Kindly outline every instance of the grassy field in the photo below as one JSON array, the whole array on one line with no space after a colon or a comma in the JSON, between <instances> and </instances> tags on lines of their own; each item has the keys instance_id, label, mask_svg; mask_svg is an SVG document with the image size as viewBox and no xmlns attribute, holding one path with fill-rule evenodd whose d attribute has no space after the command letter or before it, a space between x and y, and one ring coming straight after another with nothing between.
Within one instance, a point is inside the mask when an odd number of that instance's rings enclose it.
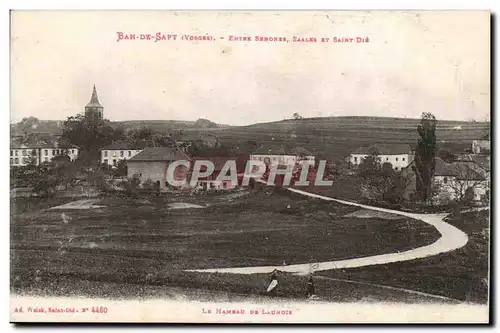
<instances>
[{"instance_id":1,"label":"grassy field","mask_svg":"<svg viewBox=\"0 0 500 333\"><path fill-rule=\"evenodd\" d=\"M457 227L468 234L470 240L465 247L442 255L404 262L345 270L324 272L319 274L336 278L377 283L410 289L453 298L458 300L484 304L488 301L489 241L489 210L479 212L470 212L456 215L450 218L447 222Z\"/></svg>"},{"instance_id":2,"label":"grassy field","mask_svg":"<svg viewBox=\"0 0 500 333\"><path fill-rule=\"evenodd\" d=\"M355 149L375 143L401 143L415 146L418 136L416 129L420 119L414 119L372 117L325 117L321 118L310 118L298 120L286 120L277 122L265 123L214 130L214 134L223 142L238 142L242 143L248 140L253 140L260 144L275 146L301 146L321 157L336 160L346 157ZM489 129L489 124L481 122L439 121L436 133L438 141L438 148L446 149L457 152L462 152L466 148L470 148L471 141L482 137ZM457 126L462 126L461 131L453 128Z\"/></svg>"},{"instance_id":3,"label":"grassy field","mask_svg":"<svg viewBox=\"0 0 500 333\"><path fill-rule=\"evenodd\" d=\"M307 118L299 120L288 120L266 123L259 123L247 126L222 126L214 128L194 128L195 122L162 120L113 122L113 126L123 126L129 128L135 128L141 126L149 126L155 131L168 133L174 130L182 130L190 137L205 133L212 133L222 142L233 144L243 147L246 141L250 140L273 147L278 147L282 145L293 147L301 146L314 153L317 157L326 158L330 160L338 160L345 157L355 149L375 143L403 143L415 146L418 136L416 129L420 119L373 117L323 117L319 118ZM436 133L438 141L438 148L446 149L455 152L463 152L465 148L470 148L472 140L482 138L489 130L489 124L483 122L448 121L439 119ZM62 130L56 121L43 121L36 131L43 132L58 133ZM11 125L12 131L16 132L16 124ZM457 126L462 126L461 131L453 128Z\"/></svg>"},{"instance_id":4,"label":"grassy field","mask_svg":"<svg viewBox=\"0 0 500 333\"><path fill-rule=\"evenodd\" d=\"M60 212L52 210L28 211L13 214L11 221L11 287L14 292L29 292L35 290L58 292L67 280L74 279L91 282L99 281L113 284L167 285L171 287L210 289L253 294L267 282L267 278L255 276L260 283L252 282L254 277L204 274L179 272L184 269L263 265L276 265L351 258L403 250L432 243L438 238L437 231L421 222L407 219L393 220L352 218L343 216L357 209L328 202L309 200L264 191L237 197L231 193L231 200L220 195L202 198L180 197L135 200L107 197L96 204L108 206L98 209ZM179 201L210 204L207 208L169 210L168 203ZM295 297L303 284L298 276L284 296ZM61 213L66 215L67 224L62 221ZM339 297L337 292L330 291Z\"/></svg>"}]
</instances>

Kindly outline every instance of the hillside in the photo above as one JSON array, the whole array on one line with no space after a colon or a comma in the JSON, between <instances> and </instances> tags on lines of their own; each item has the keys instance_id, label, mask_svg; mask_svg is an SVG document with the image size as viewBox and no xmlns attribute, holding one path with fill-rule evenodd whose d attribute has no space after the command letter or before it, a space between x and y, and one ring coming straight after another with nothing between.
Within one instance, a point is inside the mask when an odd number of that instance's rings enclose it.
<instances>
[{"instance_id":1,"label":"hillside","mask_svg":"<svg viewBox=\"0 0 500 333\"><path fill-rule=\"evenodd\" d=\"M136 128L142 126L150 126L154 132L166 132L178 130L182 130L187 134L193 136L208 132L216 135L220 142L237 145L242 147L249 141L278 147L282 145L293 147L301 146L321 157L336 160L346 156L354 149L374 143L404 143L414 146L418 137L416 129L421 120L417 119L373 117L326 117L322 118L309 118L297 120L288 120L266 123L261 123L245 126L228 126L217 124L207 124L205 120L196 121L153 120L112 122L113 127L123 126L127 128ZM438 121L437 136L440 148L456 152L462 152L465 148L470 148L472 140L480 138L489 131L489 123L479 122L451 121ZM32 130L35 132L60 133L62 122L52 121L40 121L39 125Z\"/></svg>"},{"instance_id":2,"label":"hillside","mask_svg":"<svg viewBox=\"0 0 500 333\"><path fill-rule=\"evenodd\" d=\"M197 121L158 120L125 121L111 122L111 126L115 128L121 126L129 129L133 129L145 126L152 128L153 132L166 132L180 130L190 129L195 131L199 130L203 130L207 128L225 128L229 126L212 123L207 123L208 121L201 119ZM39 133L48 133L57 135L62 132L63 121L51 120L39 120L29 124L19 122L10 125L11 135L22 135L23 131L29 129L30 132Z\"/></svg>"},{"instance_id":3,"label":"hillside","mask_svg":"<svg viewBox=\"0 0 500 333\"><path fill-rule=\"evenodd\" d=\"M221 142L238 142L242 143L248 140L253 140L260 144L301 146L321 156L331 159L336 159L346 156L354 149L374 143L406 143L412 146L416 144L418 136L416 129L421 120L417 119L372 117L326 117L324 118L312 118L296 120L288 120L215 130L217 136ZM436 133L440 148L447 149L457 152L470 147L472 140L480 138L489 131L489 123L457 121L439 121ZM459 125L462 129L455 129Z\"/></svg>"}]
</instances>

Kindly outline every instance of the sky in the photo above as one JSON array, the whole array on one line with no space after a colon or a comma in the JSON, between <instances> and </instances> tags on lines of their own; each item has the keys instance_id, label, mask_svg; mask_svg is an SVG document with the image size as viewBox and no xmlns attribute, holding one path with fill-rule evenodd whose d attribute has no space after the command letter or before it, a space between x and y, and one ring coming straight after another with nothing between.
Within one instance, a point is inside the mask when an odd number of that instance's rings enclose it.
<instances>
[{"instance_id":1,"label":"sky","mask_svg":"<svg viewBox=\"0 0 500 333\"><path fill-rule=\"evenodd\" d=\"M94 83L106 117L112 121L131 120L193 120L204 118L223 124L239 125L282 120L298 113L304 117L339 116L374 116L418 118L424 112L432 112L439 120L489 120L490 108L490 15L488 11L407 12L219 12L117 11L12 11L11 16L11 123L33 115L40 119L62 120L81 112L90 99ZM117 40L117 32L141 34L177 34L177 40ZM368 37L369 43L333 43L333 37ZM255 36L285 36L290 42L255 42ZM214 41L180 41L182 35L214 36ZM293 37L316 37L318 42L292 42ZM250 37L252 41L229 41L229 35ZM329 42L320 43L321 37L330 38Z\"/></svg>"}]
</instances>

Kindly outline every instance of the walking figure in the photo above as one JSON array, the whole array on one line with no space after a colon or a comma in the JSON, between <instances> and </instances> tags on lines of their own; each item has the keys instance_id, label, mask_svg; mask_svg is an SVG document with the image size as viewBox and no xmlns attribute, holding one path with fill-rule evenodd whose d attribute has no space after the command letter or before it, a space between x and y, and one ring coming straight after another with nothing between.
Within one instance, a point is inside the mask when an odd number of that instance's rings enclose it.
<instances>
[{"instance_id":1,"label":"walking figure","mask_svg":"<svg viewBox=\"0 0 500 333\"><path fill-rule=\"evenodd\" d=\"M307 285L307 296L308 298L312 298L315 294L315 287L312 274L309 277L309 279Z\"/></svg>"},{"instance_id":2,"label":"walking figure","mask_svg":"<svg viewBox=\"0 0 500 333\"><path fill-rule=\"evenodd\" d=\"M267 293L270 295L275 296L277 295L277 289L278 281L277 274L277 270L275 269L272 273L269 285L267 289Z\"/></svg>"}]
</instances>

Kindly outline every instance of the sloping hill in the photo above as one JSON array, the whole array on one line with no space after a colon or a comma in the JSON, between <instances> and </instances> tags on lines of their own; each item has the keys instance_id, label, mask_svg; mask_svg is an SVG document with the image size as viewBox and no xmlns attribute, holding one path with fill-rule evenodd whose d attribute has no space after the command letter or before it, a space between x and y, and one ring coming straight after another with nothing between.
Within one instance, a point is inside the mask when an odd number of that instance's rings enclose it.
<instances>
[{"instance_id":1,"label":"sloping hill","mask_svg":"<svg viewBox=\"0 0 500 333\"><path fill-rule=\"evenodd\" d=\"M374 143L404 143L414 147L418 138L416 129L421 120L417 119L373 117L325 117L323 118L311 118L264 123L259 123L247 126L229 126L212 123L204 119L196 121L154 120L113 122L111 126L122 126L126 128L137 128L141 126L147 126L152 128L153 132L166 132L178 130L183 130L185 134L191 137L205 133L212 133L223 143L234 144L241 147L253 147L245 144L249 141L270 146L302 147L321 157L336 160L346 156L356 148ZM479 122L451 121L438 121L437 135L439 148L449 150L453 152L462 152L471 146L471 141L482 137L489 132L489 123ZM57 134L61 132L62 121L40 121L37 127L32 129L33 132L45 132ZM14 129L12 134L19 133L19 124L14 124L10 126Z\"/></svg>"},{"instance_id":2,"label":"sloping hill","mask_svg":"<svg viewBox=\"0 0 500 333\"><path fill-rule=\"evenodd\" d=\"M158 120L125 121L111 122L111 126L115 128L120 126L125 128L134 129L143 126L150 127L155 132L165 132L190 129L196 131L204 130L208 128L226 128L230 126L212 123L207 123L207 121L201 119L197 121ZM33 124L14 123L10 125L11 135L22 135L24 131L27 131L35 133L48 133L56 135L61 133L64 121L50 120L40 120Z\"/></svg>"},{"instance_id":3,"label":"sloping hill","mask_svg":"<svg viewBox=\"0 0 500 333\"><path fill-rule=\"evenodd\" d=\"M242 143L248 140L253 140L260 144L301 146L310 151L331 159L337 159L347 155L356 148L374 143L405 143L415 147L418 136L416 129L421 120L417 119L368 117L329 117L327 118L313 118L265 123L216 130L216 134L221 142L238 142ZM440 147L456 151L461 151L471 145L471 141L479 138L489 131L489 123L455 121L438 121L437 136ZM461 129L456 129L459 125Z\"/></svg>"}]
</instances>

